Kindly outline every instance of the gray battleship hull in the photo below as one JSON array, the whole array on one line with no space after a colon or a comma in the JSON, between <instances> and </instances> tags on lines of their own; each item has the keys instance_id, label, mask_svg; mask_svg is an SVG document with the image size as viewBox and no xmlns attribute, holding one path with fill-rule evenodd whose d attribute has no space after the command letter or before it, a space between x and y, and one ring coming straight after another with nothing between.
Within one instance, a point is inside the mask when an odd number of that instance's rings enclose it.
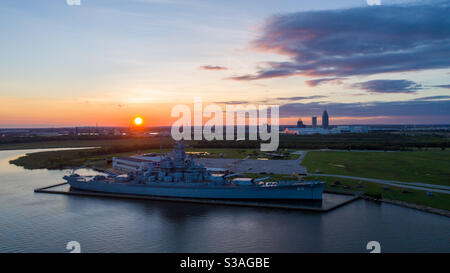
<instances>
[{"instance_id":1,"label":"gray battleship hull","mask_svg":"<svg viewBox=\"0 0 450 273\"><path fill-rule=\"evenodd\" d=\"M321 200L324 187L324 183L307 183L272 186L263 186L259 185L245 186L224 185L220 186L216 185L208 185L208 183L191 183L191 185L186 185L186 183L175 183L168 185L165 183L137 184L129 183L113 183L93 181L88 182L69 180L70 186L75 189L90 191L120 194L142 195L147 196L169 197L188 198L217 199L227 199L258 200L262 199L273 200L287 199L288 200Z\"/></svg>"}]
</instances>

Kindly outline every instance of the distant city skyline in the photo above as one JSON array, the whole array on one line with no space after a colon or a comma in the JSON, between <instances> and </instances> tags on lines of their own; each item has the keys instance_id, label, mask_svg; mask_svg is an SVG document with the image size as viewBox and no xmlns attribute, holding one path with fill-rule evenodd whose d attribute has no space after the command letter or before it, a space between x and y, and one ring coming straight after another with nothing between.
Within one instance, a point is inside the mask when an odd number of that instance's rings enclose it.
<instances>
[{"instance_id":1,"label":"distant city skyline","mask_svg":"<svg viewBox=\"0 0 450 273\"><path fill-rule=\"evenodd\" d=\"M322 126L324 129L328 129L330 125L329 122L329 116L327 111L325 110L322 115Z\"/></svg>"},{"instance_id":2,"label":"distant city skyline","mask_svg":"<svg viewBox=\"0 0 450 273\"><path fill-rule=\"evenodd\" d=\"M175 119L170 117L170 109L177 104L191 105L195 96L202 97L205 103L232 104L280 104L280 125L296 124L299 117L308 125L312 124L312 116L317 116L317 127L322 124L322 111L327 108L331 125L350 124L448 124L450 119L450 8L448 1L384 0L381 5L369 6L366 0L316 1L305 0L261 1L151 0L113 0L81 1L79 5L68 5L66 0L19 1L5 0L0 7L0 60L0 128L100 126L127 126L135 116L142 116L145 126L170 126Z\"/></svg>"}]
</instances>

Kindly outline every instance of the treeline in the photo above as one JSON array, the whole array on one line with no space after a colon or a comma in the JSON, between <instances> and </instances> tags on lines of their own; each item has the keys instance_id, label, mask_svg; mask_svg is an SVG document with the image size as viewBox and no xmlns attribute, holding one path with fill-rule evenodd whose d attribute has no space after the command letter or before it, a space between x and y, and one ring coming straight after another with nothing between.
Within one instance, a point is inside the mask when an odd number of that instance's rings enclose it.
<instances>
[{"instance_id":1,"label":"treeline","mask_svg":"<svg viewBox=\"0 0 450 273\"><path fill-rule=\"evenodd\" d=\"M352 134L330 135L299 136L297 135L280 135L279 149L328 149L351 150L405 150L427 148L440 148L445 149L450 147L450 142L447 137L439 136L412 136L396 134L376 134ZM189 141L189 145L195 148L260 148L261 141L253 141L243 140L241 141Z\"/></svg>"},{"instance_id":2,"label":"treeline","mask_svg":"<svg viewBox=\"0 0 450 273\"><path fill-rule=\"evenodd\" d=\"M348 134L326 135L313 135L305 136L280 134L279 145L279 149L329 149L352 150L403 150L427 148L440 148L445 149L450 147L449 137L438 135L410 135L386 133L371 133L369 134ZM160 137L156 136L135 137L137 136L57 136L53 137L0 137L0 144L29 143L59 141L70 143L70 141L83 141L83 145L101 146L101 148L88 151L94 155L98 155L136 151L152 149L159 149L160 145L164 149L171 149L176 142L169 136ZM200 141L191 140L184 143L193 148L241 148L245 149L252 148L259 149L261 142L248 140L230 141L223 140L219 141L208 141L204 140ZM75 146L79 147L81 143L77 143Z\"/></svg>"},{"instance_id":3,"label":"treeline","mask_svg":"<svg viewBox=\"0 0 450 273\"><path fill-rule=\"evenodd\" d=\"M10 162L30 169L44 168L53 169L58 169L70 166L81 166L90 160L110 160L111 156L122 153L134 153L152 149L158 151L160 147L166 150L172 149L175 142L170 136L162 137L155 136L149 137L124 137L102 138L98 136L90 136L86 137L77 137L76 140L94 140L91 142L85 142L86 146L102 146L98 148L83 150L52 151L35 153L24 156ZM436 148L447 149L450 145L448 138L440 136L415 136L387 134L347 134L345 135L329 135L307 136L280 135L280 149L328 149L351 150L389 150L402 151L427 148ZM193 148L224 148L247 149L259 149L261 142L257 141L241 140L239 141L184 141L187 146ZM47 142L49 138L45 138ZM61 141L61 138L56 139Z\"/></svg>"},{"instance_id":4,"label":"treeline","mask_svg":"<svg viewBox=\"0 0 450 273\"><path fill-rule=\"evenodd\" d=\"M115 136L111 135L99 136L82 136L66 135L61 136L8 136L0 137L0 145L5 144L9 144L32 143L41 142L64 141L76 141L97 140L118 140L122 139L124 140L132 137L126 136Z\"/></svg>"}]
</instances>

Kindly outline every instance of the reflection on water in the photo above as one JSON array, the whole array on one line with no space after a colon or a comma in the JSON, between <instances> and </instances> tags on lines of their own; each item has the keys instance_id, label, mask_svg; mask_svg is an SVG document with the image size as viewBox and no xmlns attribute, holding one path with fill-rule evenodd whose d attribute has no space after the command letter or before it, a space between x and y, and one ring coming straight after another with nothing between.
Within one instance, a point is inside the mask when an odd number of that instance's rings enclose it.
<instances>
[{"instance_id":1,"label":"reflection on water","mask_svg":"<svg viewBox=\"0 0 450 273\"><path fill-rule=\"evenodd\" d=\"M62 177L66 171L28 170L8 164L9 160L31 151L0 151L0 252L65 252L66 243L70 241L79 241L83 252L366 252L365 246L370 240L380 241L383 252L449 252L450 234L450 220L445 217L387 204L378 204L361 200L327 213L314 213L308 212L164 202L156 201L100 198L34 193L32 189L62 182Z\"/></svg>"}]
</instances>

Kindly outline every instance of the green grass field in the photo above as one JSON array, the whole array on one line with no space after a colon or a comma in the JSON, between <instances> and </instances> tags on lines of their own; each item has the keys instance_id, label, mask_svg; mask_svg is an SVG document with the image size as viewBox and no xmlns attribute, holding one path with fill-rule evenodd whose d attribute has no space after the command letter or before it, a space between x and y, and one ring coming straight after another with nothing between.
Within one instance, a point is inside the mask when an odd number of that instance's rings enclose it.
<instances>
[{"instance_id":1,"label":"green grass field","mask_svg":"<svg viewBox=\"0 0 450 273\"><path fill-rule=\"evenodd\" d=\"M347 175L372 177L407 181L406 178L418 178L410 181L421 181L431 183L434 181L425 180L407 173L417 168L420 162L427 167L427 171L434 177L438 175L448 182L448 168L443 168L444 162L448 163L448 152L434 150L436 151L383 153L349 152L309 152L304 162L310 171L319 169L323 172ZM317 180L326 181L328 190L344 192L359 192L371 196L417 204L442 209L450 210L450 199L447 194L435 193L431 196L427 196L425 191L408 189L406 194L401 187L388 186L386 190L385 185L355 180L330 177L321 177L307 176L305 180ZM32 153L15 160L11 163L30 169L44 168L55 169L72 166L92 166L106 168L111 166L108 160L115 156L123 156L135 154L135 152L96 154L99 149L91 149L89 150L73 150ZM241 158L255 156L255 149L195 149L189 148L186 152L208 152L210 157L225 158ZM270 174L272 180L293 180L298 179L289 175ZM249 177L264 177L268 175L256 174L245 174ZM159 152L158 148L141 151L144 152ZM339 185L334 185L334 181L340 181ZM416 165L410 166L412 160ZM419 158L419 162L415 162L415 158ZM384 164L374 164L379 161ZM170 149L163 149L164 153ZM315 164L310 164L312 159ZM439 166L435 161L440 162ZM428 178L430 176L421 176Z\"/></svg>"},{"instance_id":2,"label":"green grass field","mask_svg":"<svg viewBox=\"0 0 450 273\"><path fill-rule=\"evenodd\" d=\"M449 195L441 193L433 193L433 196L427 196L426 191L407 189L406 193L402 187L387 186L374 183L350 179L345 179L333 177L317 177L312 175L312 176L303 177L303 180L317 180L326 182L325 190L347 193L355 193L364 194L371 197L381 198L400 201L409 203L441 209L450 210L450 200ZM271 181L286 180L295 180L298 178L288 175L282 175L276 174L272 175L250 174L249 173L244 175L253 178L259 178L269 176ZM338 185L335 185L335 181L339 181Z\"/></svg>"},{"instance_id":3,"label":"green grass field","mask_svg":"<svg viewBox=\"0 0 450 273\"><path fill-rule=\"evenodd\" d=\"M441 209L450 210L450 199L448 194L440 193L435 193L431 196L426 195L426 191L407 189L407 193L400 187L386 186L374 183L355 180L329 177L316 177L312 176L305 179L319 180L326 181L326 190L336 191L361 192L368 196L400 201L420 205ZM340 181L339 185L332 185L336 181Z\"/></svg>"},{"instance_id":4,"label":"green grass field","mask_svg":"<svg viewBox=\"0 0 450 273\"><path fill-rule=\"evenodd\" d=\"M108 152L108 150L100 149L88 149L84 150L76 150L54 151L31 153L11 161L11 163L29 169L59 169L67 167L90 166L105 168L110 167L110 160L115 157L135 155L136 151L113 153ZM192 152L197 153L207 153L199 155L200 157L215 158L230 158L241 159L247 157L253 159L260 157L264 157L264 153L256 149L237 149L215 148L201 149L187 148L186 151L188 153ZM146 150L139 151L143 153L159 153L159 149L146 149ZM298 155L292 155L287 159L293 159L298 158ZM172 149L162 149L163 153L169 152Z\"/></svg>"},{"instance_id":5,"label":"green grass field","mask_svg":"<svg viewBox=\"0 0 450 273\"><path fill-rule=\"evenodd\" d=\"M435 150L417 151L393 152L348 152L344 151L340 152L332 151L309 151L302 164L307 167L309 173L313 173L317 171L327 174L347 175L351 176L392 180L407 182L420 182L450 186L450 151Z\"/></svg>"},{"instance_id":6,"label":"green grass field","mask_svg":"<svg viewBox=\"0 0 450 273\"><path fill-rule=\"evenodd\" d=\"M25 143L16 143L0 144L0 150L7 150L30 149L58 148L65 148L88 147L102 147L119 146L129 145L127 146L138 145L148 143L156 143L158 146L157 140L153 141L143 138L131 138L126 140L120 139L103 139L81 140L74 140L52 141L33 142Z\"/></svg>"}]
</instances>

